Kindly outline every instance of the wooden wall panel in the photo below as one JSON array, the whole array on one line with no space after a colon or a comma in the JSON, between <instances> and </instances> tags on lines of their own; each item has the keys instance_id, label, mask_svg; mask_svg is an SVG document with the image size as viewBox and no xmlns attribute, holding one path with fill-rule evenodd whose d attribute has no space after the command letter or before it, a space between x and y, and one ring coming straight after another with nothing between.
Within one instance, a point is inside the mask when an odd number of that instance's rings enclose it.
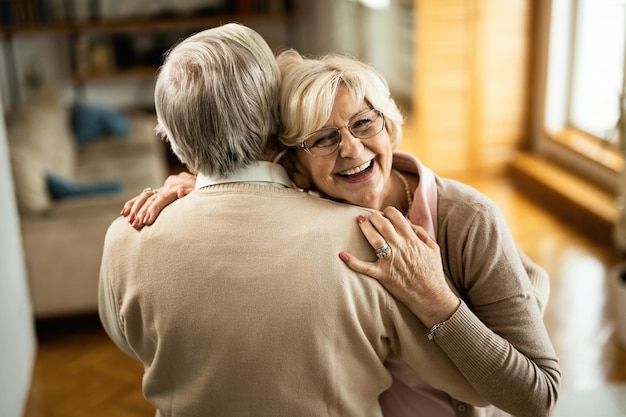
<instances>
[{"instance_id":1,"label":"wooden wall panel","mask_svg":"<svg viewBox=\"0 0 626 417\"><path fill-rule=\"evenodd\" d=\"M416 152L423 161L436 170L445 165L450 165L466 170L468 145L460 133L469 130L469 121L466 104L469 85L467 72L468 30L466 7L466 0L426 1L416 0L415 50L413 120L416 124L416 139L410 143L417 145Z\"/></svg>"},{"instance_id":2,"label":"wooden wall panel","mask_svg":"<svg viewBox=\"0 0 626 417\"><path fill-rule=\"evenodd\" d=\"M526 131L529 59L531 2L526 0L415 0L415 47L414 84L412 114L409 120L411 136L406 139L402 149L418 154L423 161L437 172L444 175L455 175L471 171L502 170L513 157Z\"/></svg>"},{"instance_id":3,"label":"wooden wall panel","mask_svg":"<svg viewBox=\"0 0 626 417\"><path fill-rule=\"evenodd\" d=\"M530 33L530 0L480 0L476 24L479 29L476 41L477 77L480 83L477 93L480 97L482 114L478 116L482 118L480 123L481 129L474 132L478 139L476 143L479 167L485 169L497 169L511 161L526 132L528 81Z\"/></svg>"}]
</instances>

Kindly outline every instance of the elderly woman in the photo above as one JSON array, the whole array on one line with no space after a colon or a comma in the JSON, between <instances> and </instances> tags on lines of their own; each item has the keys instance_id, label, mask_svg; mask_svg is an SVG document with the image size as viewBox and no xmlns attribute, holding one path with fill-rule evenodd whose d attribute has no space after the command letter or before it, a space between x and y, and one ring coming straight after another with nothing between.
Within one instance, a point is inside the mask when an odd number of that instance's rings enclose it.
<instances>
[{"instance_id":1,"label":"elderly woman","mask_svg":"<svg viewBox=\"0 0 626 417\"><path fill-rule=\"evenodd\" d=\"M397 358L388 358L387 365L394 377L392 387L379 399L386 416L548 416L556 403L560 381L560 367L543 322L541 312L547 300L548 284L545 273L518 251L501 212L486 196L456 181L437 177L414 156L394 151L401 141L402 117L383 78L367 65L356 60L331 55L318 59L305 59L293 50L281 53L277 59L282 72L281 101L282 131L280 141L288 149L283 161L297 187L334 200L380 210L368 218L359 217L357 221L379 258L376 263L367 263L345 252L338 255L351 268L375 278L408 307L429 330L428 337L442 349L479 393L493 405L485 408L472 407L428 386ZM122 212L136 228L152 223L163 206L192 189L195 178L188 173L170 180L158 193L143 193L127 203Z\"/></svg>"}]
</instances>

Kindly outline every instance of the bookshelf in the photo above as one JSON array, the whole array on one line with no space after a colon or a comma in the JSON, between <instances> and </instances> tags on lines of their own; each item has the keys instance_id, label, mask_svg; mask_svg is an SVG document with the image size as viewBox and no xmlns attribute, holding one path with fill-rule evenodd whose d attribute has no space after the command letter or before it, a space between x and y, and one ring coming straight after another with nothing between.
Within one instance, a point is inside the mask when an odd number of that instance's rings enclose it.
<instances>
[{"instance_id":1,"label":"bookshelf","mask_svg":"<svg viewBox=\"0 0 626 417\"><path fill-rule=\"evenodd\" d=\"M222 24L229 21L265 23L287 22L295 17L293 10L279 12L263 12L255 13L251 12L239 13L239 12L201 16L176 16L149 18L142 18L110 19L89 21L52 22L30 23L3 24L1 32L4 36L38 34L70 34L79 32L96 33L110 33L149 30L165 30L189 28L202 28Z\"/></svg>"},{"instance_id":2,"label":"bookshelf","mask_svg":"<svg viewBox=\"0 0 626 417\"><path fill-rule=\"evenodd\" d=\"M179 40L196 31L233 21L252 26L276 27L280 25L284 28L286 40L296 38L290 34L296 18L296 13L293 0L253 0L221 1L222 6L203 8L185 13L165 11L152 15L131 15L116 17L107 16L99 13L101 0L0 0L0 35L10 43L16 39L54 36L66 39L69 56L71 80L83 88L86 83L153 80L162 58L163 53ZM273 45L269 38L268 43L277 49L286 45ZM18 58L14 57L7 61L15 63ZM21 76L14 72L14 77Z\"/></svg>"}]
</instances>

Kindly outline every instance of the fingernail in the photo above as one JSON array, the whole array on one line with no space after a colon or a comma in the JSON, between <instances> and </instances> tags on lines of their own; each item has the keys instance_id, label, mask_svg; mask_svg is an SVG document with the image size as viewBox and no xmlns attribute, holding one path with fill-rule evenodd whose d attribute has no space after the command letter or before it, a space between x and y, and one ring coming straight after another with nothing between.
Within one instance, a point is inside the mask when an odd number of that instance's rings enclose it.
<instances>
[{"instance_id":1,"label":"fingernail","mask_svg":"<svg viewBox=\"0 0 626 417\"><path fill-rule=\"evenodd\" d=\"M358 223L360 224L364 222L365 222L366 218L362 215L359 215L357 218Z\"/></svg>"},{"instance_id":2,"label":"fingernail","mask_svg":"<svg viewBox=\"0 0 626 417\"><path fill-rule=\"evenodd\" d=\"M150 214L146 214L146 215L143 219L143 223L146 224L150 221L151 216Z\"/></svg>"},{"instance_id":3,"label":"fingernail","mask_svg":"<svg viewBox=\"0 0 626 417\"><path fill-rule=\"evenodd\" d=\"M338 255L341 260L345 262L348 262L350 258L349 257L346 253L342 252L340 252L339 255Z\"/></svg>"},{"instance_id":4,"label":"fingernail","mask_svg":"<svg viewBox=\"0 0 626 417\"><path fill-rule=\"evenodd\" d=\"M129 220L129 223L133 224L135 219L135 215L133 214L132 213L129 217L128 222Z\"/></svg>"}]
</instances>

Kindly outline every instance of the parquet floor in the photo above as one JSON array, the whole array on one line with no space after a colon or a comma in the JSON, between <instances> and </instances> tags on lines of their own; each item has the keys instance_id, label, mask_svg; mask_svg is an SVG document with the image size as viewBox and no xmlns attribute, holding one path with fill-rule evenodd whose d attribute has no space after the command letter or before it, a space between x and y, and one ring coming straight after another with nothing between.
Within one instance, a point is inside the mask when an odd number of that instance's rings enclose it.
<instances>
[{"instance_id":1,"label":"parquet floor","mask_svg":"<svg viewBox=\"0 0 626 417\"><path fill-rule=\"evenodd\" d=\"M24 417L127 417L154 416L154 408L144 400L141 390L142 367L140 363L124 354L113 345L101 327L97 316L87 316L68 319L43 322L37 325L39 344L30 393Z\"/></svg>"},{"instance_id":2,"label":"parquet floor","mask_svg":"<svg viewBox=\"0 0 626 417\"><path fill-rule=\"evenodd\" d=\"M607 270L621 259L612 249L610 243L599 245L590 241L518 193L505 178L480 178L466 181L487 194L500 205L520 246L549 271L552 281L552 293L545 320L561 362L563 373L563 391L592 390L613 382L626 381L626 349L619 347L616 342L606 279ZM154 410L143 400L140 387L142 372L140 365L120 352L108 339L100 327L96 317L85 317L77 319L38 323L39 346L31 390L24 417L127 417L154 416Z\"/></svg>"}]
</instances>

